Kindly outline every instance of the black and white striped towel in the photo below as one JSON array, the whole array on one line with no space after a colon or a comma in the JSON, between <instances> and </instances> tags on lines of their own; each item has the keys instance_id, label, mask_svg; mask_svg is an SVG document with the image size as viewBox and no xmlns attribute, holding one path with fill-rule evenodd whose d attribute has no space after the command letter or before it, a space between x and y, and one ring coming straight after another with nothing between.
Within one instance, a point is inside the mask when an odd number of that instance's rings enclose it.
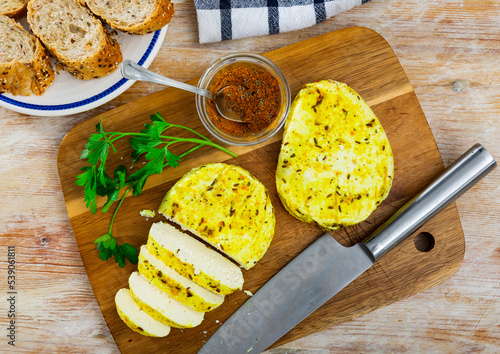
<instances>
[{"instance_id":1,"label":"black and white striped towel","mask_svg":"<svg viewBox=\"0 0 500 354\"><path fill-rule=\"evenodd\" d=\"M205 43L285 32L306 28L323 21L330 17L364 3L370 0L194 0L197 14L199 29L199 39L201 43Z\"/></svg>"}]
</instances>

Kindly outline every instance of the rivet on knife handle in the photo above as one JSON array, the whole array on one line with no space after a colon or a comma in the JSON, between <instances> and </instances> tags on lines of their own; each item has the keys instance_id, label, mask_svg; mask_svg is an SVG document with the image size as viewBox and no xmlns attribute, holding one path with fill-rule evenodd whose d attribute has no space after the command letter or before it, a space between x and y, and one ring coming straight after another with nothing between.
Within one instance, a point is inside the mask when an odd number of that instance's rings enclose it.
<instances>
[{"instance_id":1,"label":"rivet on knife handle","mask_svg":"<svg viewBox=\"0 0 500 354\"><path fill-rule=\"evenodd\" d=\"M385 223L381 226L365 240L363 241L371 252L376 260L418 229L427 221L454 201L487 174L496 167L496 162L489 152L481 144L476 144L450 165L440 176L403 206Z\"/></svg>"}]
</instances>

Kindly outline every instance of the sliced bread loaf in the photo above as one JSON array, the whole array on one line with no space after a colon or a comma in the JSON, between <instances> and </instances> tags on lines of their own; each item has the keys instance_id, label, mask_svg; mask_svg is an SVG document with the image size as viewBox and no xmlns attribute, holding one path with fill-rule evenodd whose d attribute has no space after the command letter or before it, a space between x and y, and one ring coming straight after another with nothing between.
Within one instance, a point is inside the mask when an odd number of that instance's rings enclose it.
<instances>
[{"instance_id":1,"label":"sliced bread loaf","mask_svg":"<svg viewBox=\"0 0 500 354\"><path fill-rule=\"evenodd\" d=\"M85 80L102 77L116 70L122 60L122 54L118 44L104 28L101 22L84 6L80 4L75 0L31 0L28 5L28 22L32 31L42 42L46 47L62 64L63 68L79 79Z\"/></svg>"},{"instance_id":2,"label":"sliced bread loaf","mask_svg":"<svg viewBox=\"0 0 500 354\"><path fill-rule=\"evenodd\" d=\"M92 12L111 26L116 29L131 34L144 34L153 32L160 29L169 23L174 13L174 7L170 0L78 0L82 3L85 3Z\"/></svg>"},{"instance_id":3,"label":"sliced bread loaf","mask_svg":"<svg viewBox=\"0 0 500 354\"><path fill-rule=\"evenodd\" d=\"M115 297L115 303L119 316L129 328L138 333L152 337L166 337L170 332L170 327L154 319L139 307L134 300L131 291L128 289L122 288L117 293Z\"/></svg>"},{"instance_id":4,"label":"sliced bread loaf","mask_svg":"<svg viewBox=\"0 0 500 354\"><path fill-rule=\"evenodd\" d=\"M15 95L22 95L26 96L32 94L41 95L54 80L54 72L49 58L39 40L22 28L22 26L12 19L6 16L0 16L0 92L9 92Z\"/></svg>"},{"instance_id":5,"label":"sliced bread loaf","mask_svg":"<svg viewBox=\"0 0 500 354\"><path fill-rule=\"evenodd\" d=\"M129 278L129 286L133 297L138 306L145 312L155 319L169 326L179 328L189 328L197 326L203 321L204 313L198 312L176 300L153 285L143 276L137 272L133 272Z\"/></svg>"},{"instance_id":6,"label":"sliced bread loaf","mask_svg":"<svg viewBox=\"0 0 500 354\"><path fill-rule=\"evenodd\" d=\"M180 275L148 251L146 245L142 245L140 251L139 258L138 271L149 281L158 288L177 300L199 312L206 312L214 309L222 304L224 300L224 296L213 292Z\"/></svg>"},{"instance_id":7,"label":"sliced bread loaf","mask_svg":"<svg viewBox=\"0 0 500 354\"><path fill-rule=\"evenodd\" d=\"M21 17L25 14L28 1L29 0L0 0L0 15L5 15L13 18L17 18Z\"/></svg>"},{"instance_id":8,"label":"sliced bread loaf","mask_svg":"<svg viewBox=\"0 0 500 354\"><path fill-rule=\"evenodd\" d=\"M168 224L159 222L152 225L148 238L147 247L150 252L181 275L188 278L198 284L217 293L225 295L233 292L237 289L241 289L243 285L243 276L240 268L220 254L209 248L199 241Z\"/></svg>"}]
</instances>

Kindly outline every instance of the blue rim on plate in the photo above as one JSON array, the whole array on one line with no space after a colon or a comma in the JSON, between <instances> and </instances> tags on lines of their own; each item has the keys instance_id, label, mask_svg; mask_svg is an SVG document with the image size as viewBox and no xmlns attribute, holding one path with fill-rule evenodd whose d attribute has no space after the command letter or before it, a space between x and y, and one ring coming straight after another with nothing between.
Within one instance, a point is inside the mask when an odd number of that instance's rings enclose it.
<instances>
[{"instance_id":1,"label":"blue rim on plate","mask_svg":"<svg viewBox=\"0 0 500 354\"><path fill-rule=\"evenodd\" d=\"M36 115L36 110L40 112L53 111L61 111L74 109L79 107L83 107L100 100L108 96L120 88L130 80L123 78L114 84L101 92L88 98L76 102L54 105L44 105L22 102L4 95L5 94L0 94L0 100L10 105L15 106L11 108L19 107L24 110L33 110L34 112L28 112ZM164 38L166 27L164 29L154 32L151 40L146 50L138 62L139 65L143 65L150 57L154 49L159 49L157 46L162 44L158 42L162 33L164 35L160 38ZM155 50L153 57L156 55L158 50ZM20 110L21 114L26 112ZM77 111L68 113L78 113ZM88 109L94 108L93 106ZM115 97L110 97L111 99ZM78 112L85 111L82 110Z\"/></svg>"}]
</instances>

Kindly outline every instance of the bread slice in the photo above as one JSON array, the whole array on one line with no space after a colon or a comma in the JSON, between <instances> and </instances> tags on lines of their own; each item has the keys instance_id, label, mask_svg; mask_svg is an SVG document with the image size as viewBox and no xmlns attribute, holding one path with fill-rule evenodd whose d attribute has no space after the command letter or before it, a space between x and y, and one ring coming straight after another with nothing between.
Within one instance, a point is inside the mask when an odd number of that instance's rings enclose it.
<instances>
[{"instance_id":1,"label":"bread slice","mask_svg":"<svg viewBox=\"0 0 500 354\"><path fill-rule=\"evenodd\" d=\"M143 276L137 272L133 272L129 278L129 286L133 297L138 306L145 312L155 319L169 326L179 328L189 328L197 326L203 321L204 313L198 312L176 300L160 290L152 284Z\"/></svg>"},{"instance_id":2,"label":"bread slice","mask_svg":"<svg viewBox=\"0 0 500 354\"><path fill-rule=\"evenodd\" d=\"M237 289L241 289L243 285L243 276L240 268L220 254L209 248L199 241L168 224L159 222L152 225L147 242L147 247L150 252L168 266L175 270L177 273L210 290L223 295L229 294L233 292Z\"/></svg>"},{"instance_id":3,"label":"bread slice","mask_svg":"<svg viewBox=\"0 0 500 354\"><path fill-rule=\"evenodd\" d=\"M19 18L25 15L27 6L28 0L0 0L0 16L3 15L8 16L14 18Z\"/></svg>"},{"instance_id":4,"label":"bread slice","mask_svg":"<svg viewBox=\"0 0 500 354\"><path fill-rule=\"evenodd\" d=\"M153 32L160 29L169 23L174 13L174 7L170 0L78 0L82 3L85 3L92 12L115 29L131 34L144 34Z\"/></svg>"},{"instance_id":5,"label":"bread slice","mask_svg":"<svg viewBox=\"0 0 500 354\"><path fill-rule=\"evenodd\" d=\"M199 312L206 312L214 309L221 305L224 300L224 296L213 292L176 273L173 269L166 265L147 250L146 245L142 245L140 251L139 258L138 271L149 281L154 285L175 299Z\"/></svg>"},{"instance_id":6,"label":"bread slice","mask_svg":"<svg viewBox=\"0 0 500 354\"><path fill-rule=\"evenodd\" d=\"M394 160L390 144L381 123L367 104L355 91L346 84L330 80L324 80L304 85L292 103L285 126L276 174L276 185L279 196L286 209L298 219L307 222L314 222L324 229L335 230L345 226L356 224L366 219L389 194L394 174Z\"/></svg>"},{"instance_id":7,"label":"bread slice","mask_svg":"<svg viewBox=\"0 0 500 354\"><path fill-rule=\"evenodd\" d=\"M188 230L218 249L237 262L246 269L253 267L263 256L267 250L274 236L275 221L274 210L266 189L263 184L248 171L238 166L219 163L214 163L195 168L186 174L168 191L159 208L159 212L166 216L170 220L178 224L184 229Z\"/></svg>"},{"instance_id":8,"label":"bread slice","mask_svg":"<svg viewBox=\"0 0 500 354\"><path fill-rule=\"evenodd\" d=\"M53 82L55 74L48 56L39 40L22 28L20 24L6 16L0 16L0 92L9 92L15 95L22 95L27 96L32 94L39 95L43 94L48 86Z\"/></svg>"},{"instance_id":9,"label":"bread slice","mask_svg":"<svg viewBox=\"0 0 500 354\"><path fill-rule=\"evenodd\" d=\"M156 320L141 309L134 300L131 291L128 289L122 288L116 293L115 300L116 308L120 318L123 320L126 325L134 331L143 335L153 337L165 337L170 333L171 327Z\"/></svg>"},{"instance_id":10,"label":"bread slice","mask_svg":"<svg viewBox=\"0 0 500 354\"><path fill-rule=\"evenodd\" d=\"M122 55L119 45L107 32L100 21L84 6L80 4L75 0L31 0L28 5L28 14L27 19L32 31L42 42L45 46L60 62L64 69L79 79L86 80L103 77L117 69L122 59Z\"/></svg>"}]
</instances>

